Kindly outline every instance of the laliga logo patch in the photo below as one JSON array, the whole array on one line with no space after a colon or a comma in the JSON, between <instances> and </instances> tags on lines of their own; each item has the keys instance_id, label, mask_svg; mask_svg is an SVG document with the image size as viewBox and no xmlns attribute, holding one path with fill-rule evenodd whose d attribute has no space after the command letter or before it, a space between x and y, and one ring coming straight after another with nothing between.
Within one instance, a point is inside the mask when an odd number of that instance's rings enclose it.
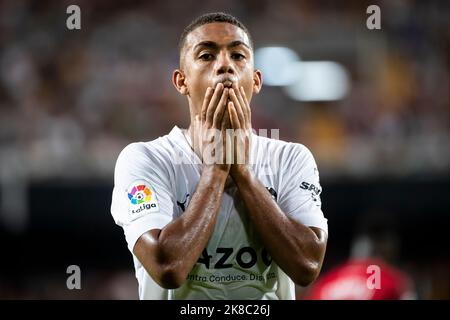
<instances>
[{"instance_id":1,"label":"laliga logo patch","mask_svg":"<svg viewBox=\"0 0 450 320\"><path fill-rule=\"evenodd\" d=\"M132 188L131 193L128 193L128 196L132 204L140 204L144 202L150 202L152 193L149 188L144 185L137 185Z\"/></svg>"},{"instance_id":2,"label":"laliga logo patch","mask_svg":"<svg viewBox=\"0 0 450 320\"><path fill-rule=\"evenodd\" d=\"M130 213L133 219L135 219L141 216L146 213L155 212L159 212L159 207L154 190L148 182L141 180L134 182L127 190L128 199L130 200Z\"/></svg>"}]
</instances>

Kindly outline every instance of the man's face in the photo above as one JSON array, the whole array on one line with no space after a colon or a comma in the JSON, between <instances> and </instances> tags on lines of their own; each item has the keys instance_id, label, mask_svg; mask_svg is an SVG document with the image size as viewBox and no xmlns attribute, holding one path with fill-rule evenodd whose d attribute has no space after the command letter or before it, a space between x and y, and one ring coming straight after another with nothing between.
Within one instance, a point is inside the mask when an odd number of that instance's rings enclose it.
<instances>
[{"instance_id":1,"label":"man's face","mask_svg":"<svg viewBox=\"0 0 450 320\"><path fill-rule=\"evenodd\" d=\"M215 87L217 83L222 82L225 87L231 87L232 83L236 83L238 87L243 86L246 93L246 97L250 101L253 93L259 92L260 83L255 86L254 76L260 77L259 72L254 72L253 54L247 34L243 30L238 27L228 23L209 23L201 26L195 29L187 36L184 48L182 51L181 68L185 76L185 84L187 87L188 95L195 113L200 111L207 87Z\"/></svg>"}]
</instances>

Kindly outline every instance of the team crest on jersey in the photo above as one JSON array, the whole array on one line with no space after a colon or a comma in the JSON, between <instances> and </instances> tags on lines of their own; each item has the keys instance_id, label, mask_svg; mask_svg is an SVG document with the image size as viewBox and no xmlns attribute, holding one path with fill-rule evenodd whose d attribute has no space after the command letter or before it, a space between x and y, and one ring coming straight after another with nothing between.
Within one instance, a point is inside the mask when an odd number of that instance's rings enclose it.
<instances>
[{"instance_id":1,"label":"team crest on jersey","mask_svg":"<svg viewBox=\"0 0 450 320\"><path fill-rule=\"evenodd\" d=\"M134 182L133 182L127 190L127 196L130 202L129 210L130 216L132 220L136 219L148 213L155 212L159 212L159 206L155 192L151 185L147 181L143 180L139 180Z\"/></svg>"}]
</instances>

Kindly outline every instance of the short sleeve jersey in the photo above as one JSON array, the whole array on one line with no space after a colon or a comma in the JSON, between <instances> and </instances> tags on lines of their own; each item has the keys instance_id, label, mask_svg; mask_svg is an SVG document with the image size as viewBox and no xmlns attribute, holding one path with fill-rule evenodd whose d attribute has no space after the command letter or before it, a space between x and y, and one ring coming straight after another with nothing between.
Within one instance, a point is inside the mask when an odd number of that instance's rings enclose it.
<instances>
[{"instance_id":1,"label":"short sleeve jersey","mask_svg":"<svg viewBox=\"0 0 450 320\"><path fill-rule=\"evenodd\" d=\"M185 212L195 191L201 175L202 163L191 147L181 129L175 126L169 134L149 142L141 142L133 143L124 148L117 160L115 170L111 212L116 224L122 227L129 250L132 254L139 287L139 299L295 299L295 284L276 264L265 249L259 236L249 218L245 204L239 195L238 189L230 177L226 181L222 201L213 233L207 245L182 286L176 289L164 289L154 281L133 253L134 246L141 235L152 229L162 229ZM327 221L322 212L320 195L322 190L319 181L319 172L311 152L303 145L263 137L253 134L251 149L251 166L254 174L266 188L283 212L288 216L307 226L316 227L328 232Z\"/></svg>"}]
</instances>

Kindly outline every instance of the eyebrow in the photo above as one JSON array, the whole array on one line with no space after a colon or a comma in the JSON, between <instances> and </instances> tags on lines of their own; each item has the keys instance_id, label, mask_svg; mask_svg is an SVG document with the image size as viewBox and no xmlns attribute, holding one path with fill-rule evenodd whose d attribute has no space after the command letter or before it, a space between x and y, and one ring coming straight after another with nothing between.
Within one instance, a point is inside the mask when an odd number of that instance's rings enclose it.
<instances>
[{"instance_id":1,"label":"eyebrow","mask_svg":"<svg viewBox=\"0 0 450 320\"><path fill-rule=\"evenodd\" d=\"M219 47L219 46L216 42L210 41L202 41L194 46L193 50L195 51L196 50L200 47L205 47L213 49L218 49ZM242 45L249 49L251 49L247 44L239 40L237 40L229 43L227 46L229 48L237 47Z\"/></svg>"}]
</instances>

